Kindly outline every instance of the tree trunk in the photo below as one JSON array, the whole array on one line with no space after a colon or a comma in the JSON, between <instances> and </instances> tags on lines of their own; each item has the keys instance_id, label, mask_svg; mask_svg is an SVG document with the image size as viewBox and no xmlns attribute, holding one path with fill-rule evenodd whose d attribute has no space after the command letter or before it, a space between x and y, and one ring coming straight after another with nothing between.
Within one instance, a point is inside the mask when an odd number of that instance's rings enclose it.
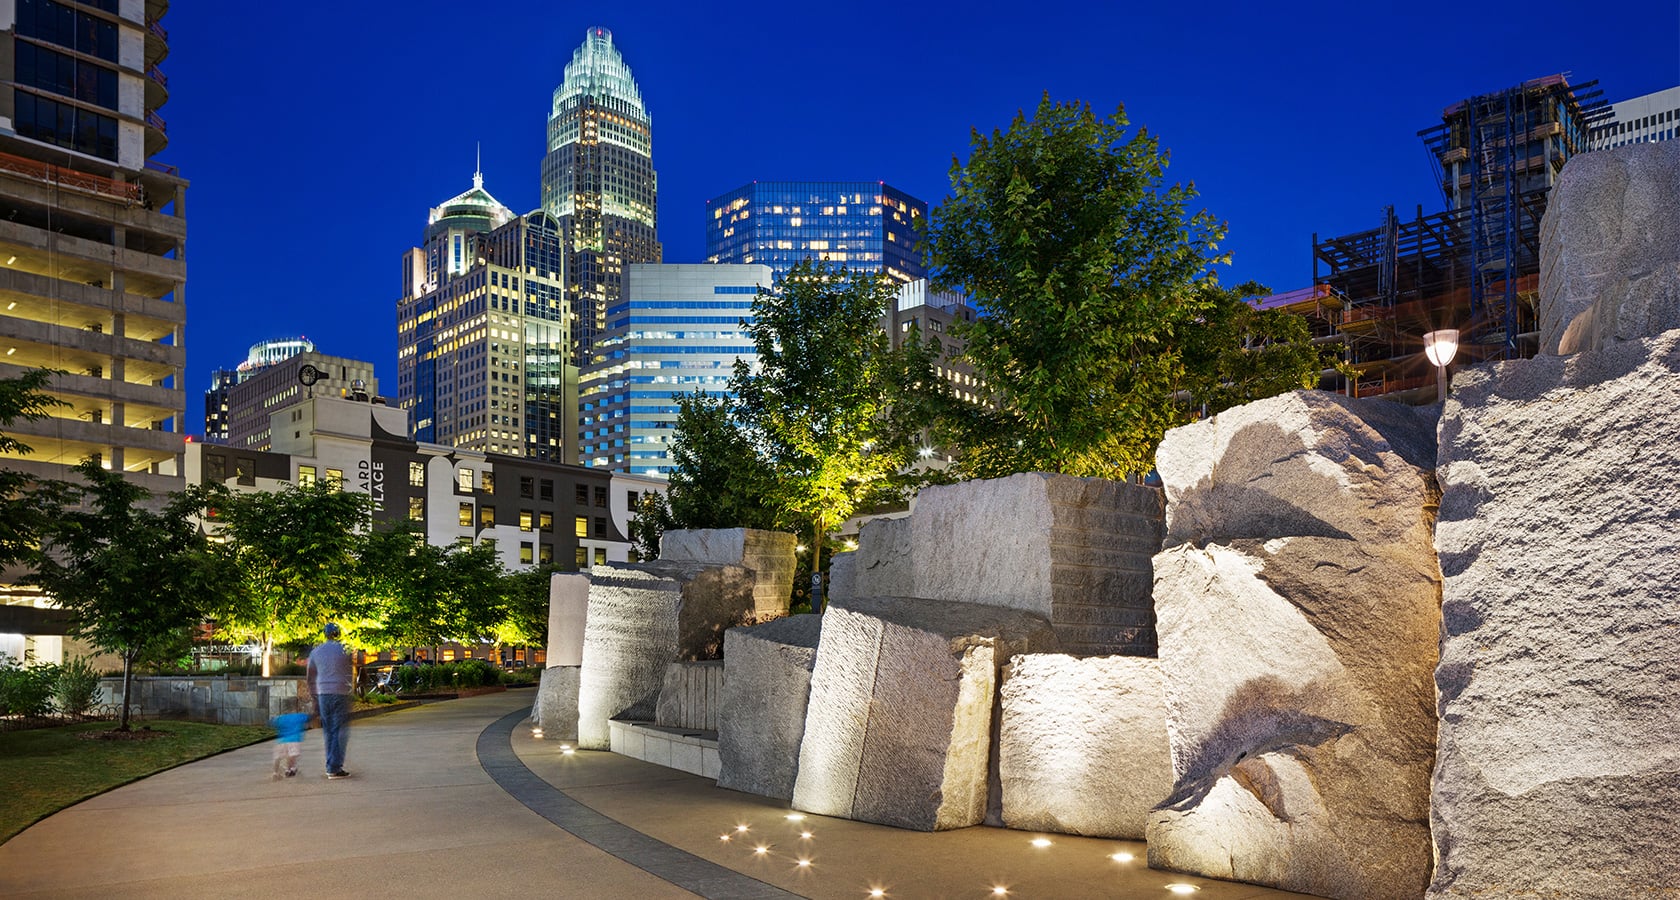
<instances>
[{"instance_id":1,"label":"tree trunk","mask_svg":"<svg viewBox=\"0 0 1680 900\"><path fill-rule=\"evenodd\" d=\"M813 526L814 537L813 546L811 587L812 597L811 610L816 613L821 613L826 610L827 600L827 592L822 590L821 571L821 564L824 540L822 525L820 519L813 519Z\"/></svg>"},{"instance_id":2,"label":"tree trunk","mask_svg":"<svg viewBox=\"0 0 1680 900\"><path fill-rule=\"evenodd\" d=\"M265 631L262 637L262 662L261 671L264 678L272 677L272 663L271 659L273 651L273 637L271 632Z\"/></svg>"},{"instance_id":3,"label":"tree trunk","mask_svg":"<svg viewBox=\"0 0 1680 900\"><path fill-rule=\"evenodd\" d=\"M118 731L130 731L130 700L132 685L132 667L135 653L125 651L122 655L123 663L123 682Z\"/></svg>"}]
</instances>

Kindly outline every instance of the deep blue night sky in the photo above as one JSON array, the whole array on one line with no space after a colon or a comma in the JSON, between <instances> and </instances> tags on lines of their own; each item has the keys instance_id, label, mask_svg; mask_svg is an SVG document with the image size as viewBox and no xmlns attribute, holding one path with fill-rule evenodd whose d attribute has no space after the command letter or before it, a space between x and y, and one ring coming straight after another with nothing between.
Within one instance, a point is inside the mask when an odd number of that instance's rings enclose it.
<instances>
[{"instance_id":1,"label":"deep blue night sky","mask_svg":"<svg viewBox=\"0 0 1680 900\"><path fill-rule=\"evenodd\" d=\"M1456 100L1557 72L1599 82L1612 102L1680 84L1680 4L1672 0L1586 5L1576 2L1227 4L1038 2L1007 7L978 3L575 3L533 0L337 2L175 4L163 23L170 33L168 125L171 145L159 156L193 183L189 194L187 431L202 432L202 394L213 368L236 365L258 339L303 333L327 353L373 360L384 394L396 393L394 305L400 288L400 255L420 238L428 208L471 186L475 142L482 142L485 187L518 213L536 207L550 96L588 26L607 26L635 74L652 117L665 261L702 261L704 200L754 179L884 180L936 205L947 194L952 156L966 157L970 128L998 129L1048 90L1055 99L1084 99L1106 113L1123 102L1134 125L1147 126L1171 151L1170 179L1194 181L1207 208L1229 222L1230 282L1253 278L1281 291L1311 282L1311 238L1373 228L1389 203L1404 217L1442 206L1429 158L1416 134Z\"/></svg>"}]
</instances>

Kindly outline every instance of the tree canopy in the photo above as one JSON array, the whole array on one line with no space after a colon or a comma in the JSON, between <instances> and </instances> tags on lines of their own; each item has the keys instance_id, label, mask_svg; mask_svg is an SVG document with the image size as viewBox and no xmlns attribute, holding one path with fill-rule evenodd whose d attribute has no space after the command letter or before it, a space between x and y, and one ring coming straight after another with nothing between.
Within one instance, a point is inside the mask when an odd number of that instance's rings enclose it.
<instances>
[{"instance_id":1,"label":"tree canopy","mask_svg":"<svg viewBox=\"0 0 1680 900\"><path fill-rule=\"evenodd\" d=\"M38 479L24 472L0 467L0 568L27 559L38 543L43 529L50 521L53 513L64 501L62 482ZM0 429L8 429L19 421L36 421L47 417L51 409L67 404L42 391L54 374L51 370L35 369L14 378L0 379ZM0 455L25 456L33 452L31 447L4 431L0 431Z\"/></svg>"},{"instance_id":2,"label":"tree canopy","mask_svg":"<svg viewBox=\"0 0 1680 900\"><path fill-rule=\"evenodd\" d=\"M209 501L209 492L197 487L173 494L160 512L143 507L149 492L90 460L76 467L89 486L77 492L84 505L63 509L46 528L44 547L28 580L51 593L60 607L72 612L72 634L122 658L124 665L124 697L128 697L133 667L162 649L177 646L183 632L203 622L206 611L231 600L240 582L232 557L203 534L197 524ZM119 729L128 730L129 704L124 702Z\"/></svg>"},{"instance_id":3,"label":"tree canopy","mask_svg":"<svg viewBox=\"0 0 1680 900\"><path fill-rule=\"evenodd\" d=\"M1194 186L1164 184L1168 155L1145 129L1131 131L1123 108L1101 119L1084 103L1055 103L1046 94L1031 119L1019 113L1007 130L973 134L970 158L951 166L952 194L933 212L924 247L937 283L968 293L983 314L955 329L995 404L971 409L954 420L963 474L988 478L1033 469L1117 478L1149 472L1157 444L1167 429L1191 420L1201 410L1314 383L1321 365L1303 330L1241 302L1266 290L1255 284L1222 288L1214 268L1230 260L1218 249L1227 229L1206 211L1188 212Z\"/></svg>"}]
</instances>

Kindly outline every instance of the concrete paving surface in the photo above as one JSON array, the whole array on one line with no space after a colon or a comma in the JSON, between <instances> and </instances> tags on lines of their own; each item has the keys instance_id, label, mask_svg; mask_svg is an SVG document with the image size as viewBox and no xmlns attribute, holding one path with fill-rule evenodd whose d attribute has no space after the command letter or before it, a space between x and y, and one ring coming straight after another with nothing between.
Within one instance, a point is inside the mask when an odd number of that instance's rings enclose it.
<instances>
[{"instance_id":1,"label":"concrete paving surface","mask_svg":"<svg viewBox=\"0 0 1680 900\"><path fill-rule=\"evenodd\" d=\"M184 766L115 790L49 817L0 846L0 897L111 897L485 896L528 892L535 896L652 899L701 896L734 900L754 897L867 898L877 888L888 898L1169 898L1168 884L1194 884L1202 900L1256 900L1304 895L1146 869L1144 844L983 828L928 834L818 817L789 821L787 804L717 788L710 780L602 752L561 753L558 742L534 740L520 711L531 704L531 691L510 691L399 711L353 722L346 764L353 778L329 781L322 776L320 731L306 735L302 770L295 779L270 780L272 743L258 744ZM1131 862L1114 861L1115 853L1132 853Z\"/></svg>"}]
</instances>

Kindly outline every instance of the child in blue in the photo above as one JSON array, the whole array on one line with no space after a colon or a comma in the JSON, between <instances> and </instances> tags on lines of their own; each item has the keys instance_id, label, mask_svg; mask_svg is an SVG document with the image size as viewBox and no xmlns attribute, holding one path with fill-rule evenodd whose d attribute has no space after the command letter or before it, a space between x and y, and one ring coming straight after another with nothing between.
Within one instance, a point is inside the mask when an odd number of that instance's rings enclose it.
<instances>
[{"instance_id":1,"label":"child in blue","mask_svg":"<svg viewBox=\"0 0 1680 900\"><path fill-rule=\"evenodd\" d=\"M297 763L301 753L301 745L309 718L308 714L296 711L296 704L292 703L287 707L293 710L275 717L272 722L278 734L274 752L274 772L272 778L277 781L284 777L296 776L297 770Z\"/></svg>"}]
</instances>

